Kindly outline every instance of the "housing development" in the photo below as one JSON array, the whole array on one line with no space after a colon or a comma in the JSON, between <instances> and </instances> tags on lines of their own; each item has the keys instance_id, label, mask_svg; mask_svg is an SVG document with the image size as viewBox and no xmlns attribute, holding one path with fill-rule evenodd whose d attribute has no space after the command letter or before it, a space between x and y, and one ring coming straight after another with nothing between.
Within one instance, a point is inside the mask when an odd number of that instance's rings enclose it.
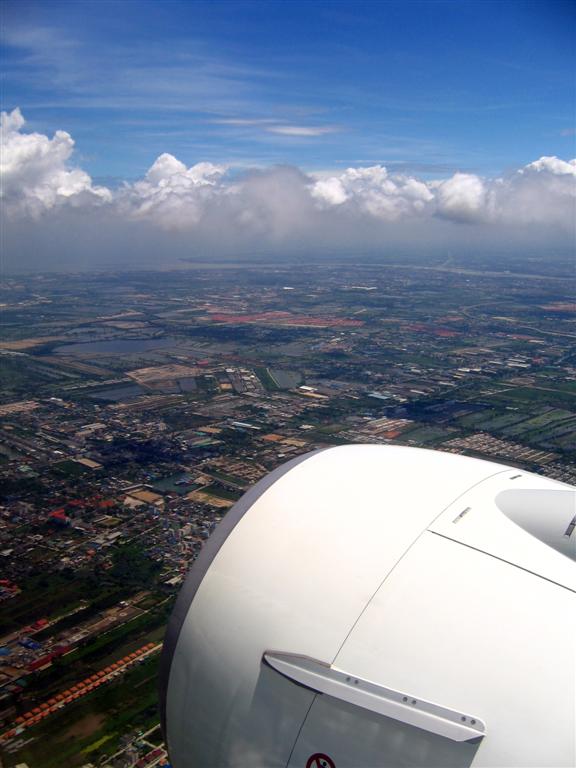
<instances>
[{"instance_id":1,"label":"housing development","mask_svg":"<svg viewBox=\"0 0 576 768\"><path fill-rule=\"evenodd\" d=\"M298 454L342 443L387 443L437 449L502 462L572 484L576 483L576 307L570 266L552 260L547 266L524 259L521 264L466 264L312 263L192 264L175 271L41 275L5 278L1 285L0 382L0 757L6 767L55 768L96 765L120 768L168 765L157 709L157 670L165 625L180 584L213 529L239 497L265 473ZM354 543L354 510L350 509L350 543Z\"/></svg>"}]
</instances>

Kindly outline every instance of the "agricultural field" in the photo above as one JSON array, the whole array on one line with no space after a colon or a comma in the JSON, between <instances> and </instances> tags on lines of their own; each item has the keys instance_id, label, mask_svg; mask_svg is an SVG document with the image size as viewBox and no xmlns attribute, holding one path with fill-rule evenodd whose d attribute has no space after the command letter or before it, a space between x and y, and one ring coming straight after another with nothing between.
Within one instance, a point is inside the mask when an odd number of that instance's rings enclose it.
<instances>
[{"instance_id":1,"label":"agricultural field","mask_svg":"<svg viewBox=\"0 0 576 768\"><path fill-rule=\"evenodd\" d=\"M28 732L32 738L17 751L2 754L6 768L11 768L24 761L34 768L75 768L89 761L97 762L101 758L114 753L117 749L123 734L129 729L138 728L143 730L152 726L158 721L157 699L157 674L159 659L158 654L148 659L115 681L33 727Z\"/></svg>"},{"instance_id":2,"label":"agricultural field","mask_svg":"<svg viewBox=\"0 0 576 768\"><path fill-rule=\"evenodd\" d=\"M436 426L418 426L414 429L403 432L401 440L404 443L431 446L442 442L454 436L454 430Z\"/></svg>"},{"instance_id":3,"label":"agricultural field","mask_svg":"<svg viewBox=\"0 0 576 768\"><path fill-rule=\"evenodd\" d=\"M568 407L576 407L576 393L570 389L547 388L535 386L533 387L517 387L510 389L504 389L499 393L492 396L491 400L503 402L518 401L521 403Z\"/></svg>"},{"instance_id":4,"label":"agricultural field","mask_svg":"<svg viewBox=\"0 0 576 768\"><path fill-rule=\"evenodd\" d=\"M89 276L30 277L5 286L6 302L31 301L9 316L9 326L1 354L0 449L1 559L0 676L0 758L5 768L26 762L30 768L103 768L108 755L126 749L113 768L139 763L141 731L158 723L156 678L158 653L170 611L186 573L234 502L262 475L294 457L344 443L400 444L481 456L567 482L576 479L576 360L572 336L557 333L557 317L533 315L536 306L568 301L574 287L566 281L487 273L474 279L466 272L365 262L350 264L344 259L339 263L210 267L162 273L103 272ZM308 329L239 321L249 315L318 318ZM212 324L216 312L239 319L238 323ZM354 323L325 324L321 318L354 319ZM139 652L150 643L152 659L144 661ZM535 328L525 332L527 314ZM382 462L383 483L390 468Z\"/></svg>"},{"instance_id":5,"label":"agricultural field","mask_svg":"<svg viewBox=\"0 0 576 768\"><path fill-rule=\"evenodd\" d=\"M465 416L457 421L462 428L473 428L497 436L552 450L576 450L576 411L544 405L536 408L532 403L518 407L496 408Z\"/></svg>"}]
</instances>

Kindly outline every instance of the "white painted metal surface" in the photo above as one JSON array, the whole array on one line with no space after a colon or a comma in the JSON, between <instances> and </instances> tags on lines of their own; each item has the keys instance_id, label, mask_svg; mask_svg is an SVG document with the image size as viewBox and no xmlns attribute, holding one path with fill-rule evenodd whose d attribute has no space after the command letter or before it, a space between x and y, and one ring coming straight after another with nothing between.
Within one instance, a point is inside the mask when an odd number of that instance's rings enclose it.
<instances>
[{"instance_id":1,"label":"white painted metal surface","mask_svg":"<svg viewBox=\"0 0 576 768\"><path fill-rule=\"evenodd\" d=\"M429 526L430 530L499 558L572 590L576 591L576 568L573 560L563 555L559 556L560 542L565 546L566 554L576 546L576 535L564 537L570 519L568 507L572 508L572 517L576 514L574 489L543 477L512 470L484 480L453 503ZM542 521L537 527L532 507L527 500L534 494L534 506L539 504L543 495L548 498L548 502L541 505L539 515ZM557 528L558 534L553 540L557 547L545 542ZM524 494L523 506L509 502ZM532 526L533 534L521 525L520 520ZM558 496L561 501L553 505Z\"/></svg>"},{"instance_id":2,"label":"white painted metal surface","mask_svg":"<svg viewBox=\"0 0 576 768\"><path fill-rule=\"evenodd\" d=\"M327 753L338 768L377 768L381 766L566 766L574 763L574 646L576 639L575 562L527 531L503 513L494 499L511 488L567 489L559 484L500 465L432 451L384 446L346 446L318 452L285 472L251 501L210 561L183 610L184 618L167 653L166 735L174 768L305 766L312 753ZM347 697L320 694L261 662L268 649L312 658L373 685L372 694L409 692L423 702L485 722L486 736L463 742L385 714L386 702L371 709Z\"/></svg>"},{"instance_id":3,"label":"white painted metal surface","mask_svg":"<svg viewBox=\"0 0 576 768\"><path fill-rule=\"evenodd\" d=\"M398 565L365 611L333 664L365 678L438 702L456 710L478 714L486 724L487 736L479 743L472 765L484 768L531 768L574 766L575 700L576 595L571 591L496 558L427 531ZM314 706L308 718L314 721Z\"/></svg>"},{"instance_id":4,"label":"white painted metal surface","mask_svg":"<svg viewBox=\"0 0 576 768\"><path fill-rule=\"evenodd\" d=\"M495 499L496 505L503 514L537 539L576 561L576 538L573 534L576 527L576 490L567 488L560 489L521 487L500 492Z\"/></svg>"},{"instance_id":5,"label":"white painted metal surface","mask_svg":"<svg viewBox=\"0 0 576 768\"><path fill-rule=\"evenodd\" d=\"M264 661L285 677L310 689L338 700L409 725L416 727L458 742L482 738L485 734L485 724L477 717L443 707L437 703L423 700L405 692L397 691L361 678L354 674L345 672L319 661L296 655L269 651L263 654Z\"/></svg>"}]
</instances>

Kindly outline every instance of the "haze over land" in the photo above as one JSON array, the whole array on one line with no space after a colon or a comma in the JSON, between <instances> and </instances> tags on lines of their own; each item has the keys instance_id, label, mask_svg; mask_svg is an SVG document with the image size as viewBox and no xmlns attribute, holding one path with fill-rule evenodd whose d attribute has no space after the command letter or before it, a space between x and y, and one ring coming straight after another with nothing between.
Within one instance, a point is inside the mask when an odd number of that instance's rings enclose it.
<instances>
[{"instance_id":1,"label":"haze over land","mask_svg":"<svg viewBox=\"0 0 576 768\"><path fill-rule=\"evenodd\" d=\"M573 111L574 13L567 2L501 5L498 20L489 19L477 3L461 3L457 14L452 3L365 4L355 10L336 5L329 14L324 6L236 4L238 19L211 12L210 4L144 3L147 13L139 16L135 4L111 3L116 14L102 14L97 3L55 4L49 15L45 4L7 2L3 31L6 59L1 151L3 243L7 270L66 268L175 266L182 257L207 261L230 258L379 254L389 259L397 255L439 256L528 252L548 260L573 248L576 193Z\"/></svg>"},{"instance_id":2,"label":"haze over land","mask_svg":"<svg viewBox=\"0 0 576 768\"><path fill-rule=\"evenodd\" d=\"M117 252L120 264L130 241L145 265L159 250L177 255L219 256L252 248L280 253L304 247L312 253L325 247L371 250L409 244L415 248L443 246L465 247L474 239L490 248L512 244L546 248L568 248L574 232L576 160L567 162L556 157L542 157L500 178L483 178L477 174L457 173L445 178L428 180L405 174L391 173L383 166L349 168L340 173L306 173L295 167L283 166L247 171L239 175L224 166L201 162L189 167L169 153L158 156L143 178L115 189L95 184L87 172L70 162L75 143L69 133L58 130L53 137L24 131L24 119L18 109L2 115L3 199L7 224L8 257L30 256L32 264L49 268L51 259L72 249L75 257L107 261ZM41 237L44 251L39 262L32 255L36 237ZM94 243L95 226L105 237Z\"/></svg>"}]
</instances>

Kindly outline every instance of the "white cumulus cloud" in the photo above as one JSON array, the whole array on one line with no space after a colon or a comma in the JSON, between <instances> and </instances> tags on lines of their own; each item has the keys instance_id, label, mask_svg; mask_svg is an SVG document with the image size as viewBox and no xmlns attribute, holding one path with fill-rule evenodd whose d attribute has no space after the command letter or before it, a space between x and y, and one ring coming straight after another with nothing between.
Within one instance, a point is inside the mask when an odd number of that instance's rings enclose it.
<instances>
[{"instance_id":1,"label":"white cumulus cloud","mask_svg":"<svg viewBox=\"0 0 576 768\"><path fill-rule=\"evenodd\" d=\"M576 159L569 161L565 161L559 158L552 156L543 156L540 159L529 164L522 170L522 173L537 172L542 172L560 176L576 176Z\"/></svg>"},{"instance_id":2,"label":"white cumulus cloud","mask_svg":"<svg viewBox=\"0 0 576 768\"><path fill-rule=\"evenodd\" d=\"M0 119L0 193L3 202L9 212L23 212L35 216L60 204L83 205L112 200L109 189L93 185L90 176L80 168L69 168L68 163L74 148L74 141L68 133L59 129L51 139L42 134L21 132L25 122L19 108L9 113L3 112Z\"/></svg>"},{"instance_id":3,"label":"white cumulus cloud","mask_svg":"<svg viewBox=\"0 0 576 768\"><path fill-rule=\"evenodd\" d=\"M491 195L482 179L472 174L457 173L457 174L435 186L436 209L438 214L452 220L467 222L474 222L488 217L493 208Z\"/></svg>"},{"instance_id":4,"label":"white cumulus cloud","mask_svg":"<svg viewBox=\"0 0 576 768\"><path fill-rule=\"evenodd\" d=\"M202 161L189 166L169 153L160 154L143 177L114 191L94 184L88 173L73 164L74 141L68 133L58 130L53 137L27 131L20 110L2 114L0 160L2 206L9 216L14 243L24 236L28 221L36 221L56 232L59 226L65 241L73 214L85 210L95 215L83 217L84 222L98 220L98 232L108 232L111 241L140 233L145 243L154 231L170 250L177 238L183 249L187 243L216 252L222 249L249 248L328 248L344 244L348 247L378 248L387 243L427 243L430 237L466 242L472 225L478 240L505 242L505 238L548 241L551 234L567 246L574 236L576 196L576 161L545 156L499 178L485 178L469 173L456 173L448 178L424 179L405 173L393 173L382 165L349 168L343 171L309 174L287 166L237 173L225 166Z\"/></svg>"},{"instance_id":5,"label":"white cumulus cloud","mask_svg":"<svg viewBox=\"0 0 576 768\"><path fill-rule=\"evenodd\" d=\"M576 222L576 159L565 161L559 158L544 156L520 169L508 178L497 180L494 186L494 195L499 213L504 220L520 224L550 225L566 230L573 230Z\"/></svg>"},{"instance_id":6,"label":"white cumulus cloud","mask_svg":"<svg viewBox=\"0 0 576 768\"><path fill-rule=\"evenodd\" d=\"M324 206L348 204L356 208L358 212L380 219L392 221L411 215L418 216L425 211L427 206L433 199L433 194L426 184L414 178L403 175L390 175L384 166L373 166L364 168L350 168L340 175L321 179L312 186L311 192L314 198Z\"/></svg>"},{"instance_id":7,"label":"white cumulus cloud","mask_svg":"<svg viewBox=\"0 0 576 768\"><path fill-rule=\"evenodd\" d=\"M130 185L126 184L118 194L116 199L120 212L132 217L149 218L164 227L186 228L199 222L208 203L218 192L222 178L226 171L226 167L203 162L188 167L169 153L161 154L147 172L145 178Z\"/></svg>"}]
</instances>

